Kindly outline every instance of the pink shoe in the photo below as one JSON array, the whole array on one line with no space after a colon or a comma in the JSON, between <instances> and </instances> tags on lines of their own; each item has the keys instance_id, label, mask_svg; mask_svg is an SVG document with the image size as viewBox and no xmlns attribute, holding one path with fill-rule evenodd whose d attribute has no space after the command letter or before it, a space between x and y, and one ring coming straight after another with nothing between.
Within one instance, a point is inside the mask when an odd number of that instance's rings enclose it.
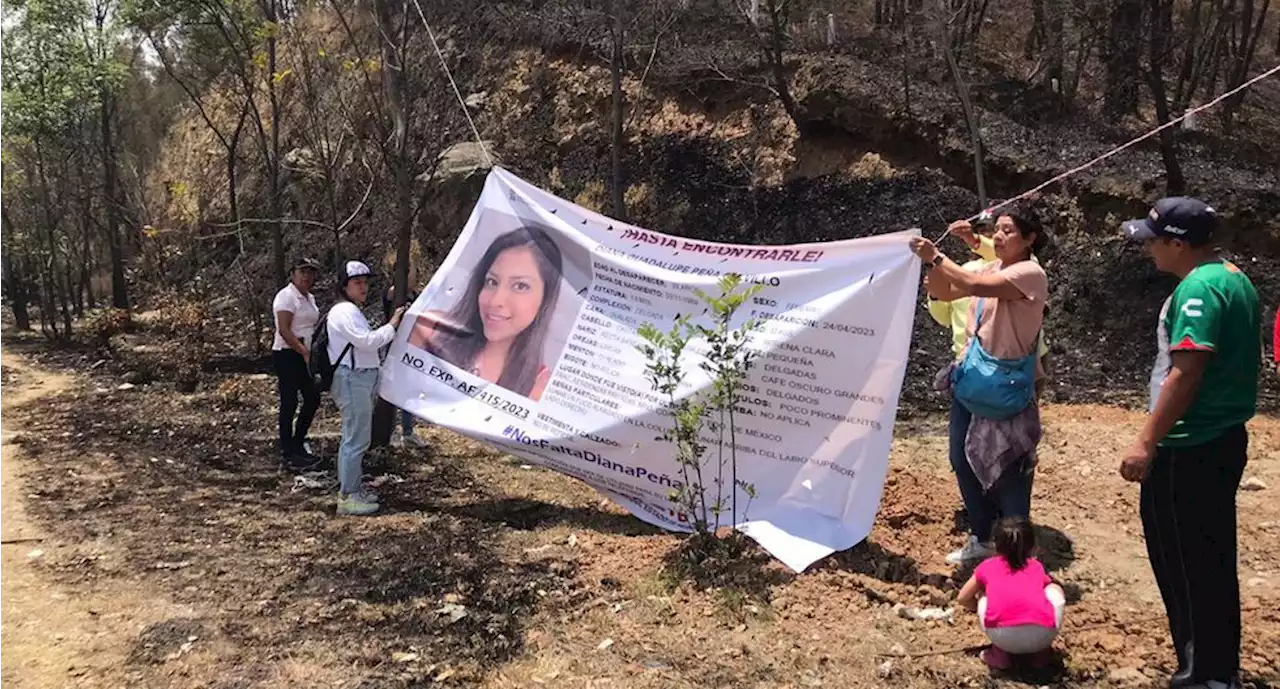
<instances>
[{"instance_id":1,"label":"pink shoe","mask_svg":"<svg viewBox=\"0 0 1280 689\"><path fill-rule=\"evenodd\" d=\"M993 645L981 651L980 657L987 666L995 670L1008 670L1012 665L1012 658L1007 652Z\"/></svg>"}]
</instances>

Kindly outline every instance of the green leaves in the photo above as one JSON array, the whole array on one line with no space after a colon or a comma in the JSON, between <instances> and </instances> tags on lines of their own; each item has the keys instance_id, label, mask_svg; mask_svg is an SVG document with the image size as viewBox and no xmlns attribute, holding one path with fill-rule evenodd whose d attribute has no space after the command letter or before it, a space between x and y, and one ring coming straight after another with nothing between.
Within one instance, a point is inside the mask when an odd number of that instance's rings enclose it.
<instances>
[{"instance_id":1,"label":"green leaves","mask_svg":"<svg viewBox=\"0 0 1280 689\"><path fill-rule=\"evenodd\" d=\"M762 289L762 285L746 285L738 274L727 274L720 279L718 296L694 290L711 315L711 324L695 323L690 315L677 316L669 330L662 330L647 321L636 330L643 341L637 348L646 358L646 375L653 390L666 398L666 411L673 425L661 439L673 443L683 479L681 489L672 491L671 499L679 511L692 516L695 533L704 538L714 538L723 514L731 514L731 523L737 523L739 489L751 502L756 496L755 486L737 479L735 406L755 354L749 347L751 334L760 324L751 318L735 328L732 323L740 307ZM708 390L682 396L678 392L686 376L682 356L689 345L698 340L706 342L707 352L699 367L710 376L712 384ZM704 428L714 434L714 446L704 443ZM715 492L714 500L707 502L708 477ZM732 474L727 482L724 474L726 467ZM715 458L707 453L713 447L716 451ZM708 513L716 519L713 525L708 518Z\"/></svg>"},{"instance_id":2,"label":"green leaves","mask_svg":"<svg viewBox=\"0 0 1280 689\"><path fill-rule=\"evenodd\" d=\"M268 21L259 5L251 0L125 0L122 14L126 22L151 38L157 49L163 52L170 68L193 83L207 84L227 75L237 78L242 74L254 74L256 78L281 80L283 72L267 73L268 61L266 45L281 36L282 27L278 22Z\"/></svg>"},{"instance_id":3,"label":"green leaves","mask_svg":"<svg viewBox=\"0 0 1280 689\"><path fill-rule=\"evenodd\" d=\"M101 80L105 78L83 40L87 26L91 21L86 4L79 0L28 0L20 12L6 13L6 22L17 16L18 21L4 35L5 71L3 100L6 113L6 137L15 136L22 140L55 137L81 121L97 106Z\"/></svg>"}]
</instances>

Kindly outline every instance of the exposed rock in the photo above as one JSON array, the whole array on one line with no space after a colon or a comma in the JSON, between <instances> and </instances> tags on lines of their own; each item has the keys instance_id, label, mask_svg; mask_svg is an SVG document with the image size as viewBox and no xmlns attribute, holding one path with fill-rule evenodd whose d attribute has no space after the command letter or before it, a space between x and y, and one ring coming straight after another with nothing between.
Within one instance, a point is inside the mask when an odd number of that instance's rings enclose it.
<instances>
[{"instance_id":1,"label":"exposed rock","mask_svg":"<svg viewBox=\"0 0 1280 689\"><path fill-rule=\"evenodd\" d=\"M1108 679L1116 684L1128 685L1145 684L1149 679L1137 668L1130 667L1111 671L1108 674Z\"/></svg>"},{"instance_id":2,"label":"exposed rock","mask_svg":"<svg viewBox=\"0 0 1280 689\"><path fill-rule=\"evenodd\" d=\"M920 608L905 606L898 604L893 607L900 617L918 621L940 621L951 623L954 618L954 611L951 609L945 609L936 607L924 608Z\"/></svg>"},{"instance_id":3,"label":"exposed rock","mask_svg":"<svg viewBox=\"0 0 1280 689\"><path fill-rule=\"evenodd\" d=\"M877 676L882 679L889 679L893 676L894 666L892 659L889 659L880 664L877 669Z\"/></svg>"},{"instance_id":4,"label":"exposed rock","mask_svg":"<svg viewBox=\"0 0 1280 689\"><path fill-rule=\"evenodd\" d=\"M471 109L482 109L487 103L489 98L489 94L486 90L481 92L473 93L467 96L464 101L467 107Z\"/></svg>"},{"instance_id":5,"label":"exposed rock","mask_svg":"<svg viewBox=\"0 0 1280 689\"><path fill-rule=\"evenodd\" d=\"M437 185L445 185L465 179L474 175L487 173L492 167L491 156L493 155L495 143L491 141L484 142L482 146L479 142L469 141L453 145L441 153L436 171L427 178L419 177L419 182Z\"/></svg>"}]
</instances>

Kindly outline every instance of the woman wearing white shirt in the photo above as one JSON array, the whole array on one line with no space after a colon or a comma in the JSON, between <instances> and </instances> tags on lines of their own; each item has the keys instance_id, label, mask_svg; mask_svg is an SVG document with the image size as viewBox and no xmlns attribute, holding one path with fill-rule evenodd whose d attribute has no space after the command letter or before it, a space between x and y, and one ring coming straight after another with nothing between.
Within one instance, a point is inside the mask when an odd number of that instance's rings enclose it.
<instances>
[{"instance_id":1,"label":"woman wearing white shirt","mask_svg":"<svg viewBox=\"0 0 1280 689\"><path fill-rule=\"evenodd\" d=\"M273 310L276 328L273 340L272 362L277 376L279 399L279 441L282 460L290 470L302 472L312 469L321 461L309 452L304 443L319 404L320 394L309 371L310 344L320 315L311 289L316 278L319 266L313 259L303 258L295 263L290 272L290 282L277 293L273 301ZM299 395L302 399L301 410L297 409Z\"/></svg>"},{"instance_id":2,"label":"woman wearing white shirt","mask_svg":"<svg viewBox=\"0 0 1280 689\"><path fill-rule=\"evenodd\" d=\"M334 399L341 412L341 441L338 458L339 493L337 511L338 515L367 515L378 511L377 496L362 487L363 456L370 445L373 415L380 362L379 349L390 343L406 309L400 307L392 315L389 322L374 331L360 309L368 297L370 268L360 261L349 261L345 265L337 301L327 315L328 357L336 365L332 388Z\"/></svg>"}]
</instances>

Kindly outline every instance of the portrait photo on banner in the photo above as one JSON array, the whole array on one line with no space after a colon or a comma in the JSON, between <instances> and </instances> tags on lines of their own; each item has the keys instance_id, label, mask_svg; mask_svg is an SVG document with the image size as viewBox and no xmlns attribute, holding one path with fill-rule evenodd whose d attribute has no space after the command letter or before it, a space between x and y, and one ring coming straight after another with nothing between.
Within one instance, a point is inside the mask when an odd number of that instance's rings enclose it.
<instances>
[{"instance_id":1,"label":"portrait photo on banner","mask_svg":"<svg viewBox=\"0 0 1280 689\"><path fill-rule=\"evenodd\" d=\"M591 256L587 248L567 239L562 233L539 222L486 208L481 210L477 224L455 265L426 304L426 311L415 318L407 344L422 349L482 380L535 401L541 399L576 322L591 283Z\"/></svg>"}]
</instances>

